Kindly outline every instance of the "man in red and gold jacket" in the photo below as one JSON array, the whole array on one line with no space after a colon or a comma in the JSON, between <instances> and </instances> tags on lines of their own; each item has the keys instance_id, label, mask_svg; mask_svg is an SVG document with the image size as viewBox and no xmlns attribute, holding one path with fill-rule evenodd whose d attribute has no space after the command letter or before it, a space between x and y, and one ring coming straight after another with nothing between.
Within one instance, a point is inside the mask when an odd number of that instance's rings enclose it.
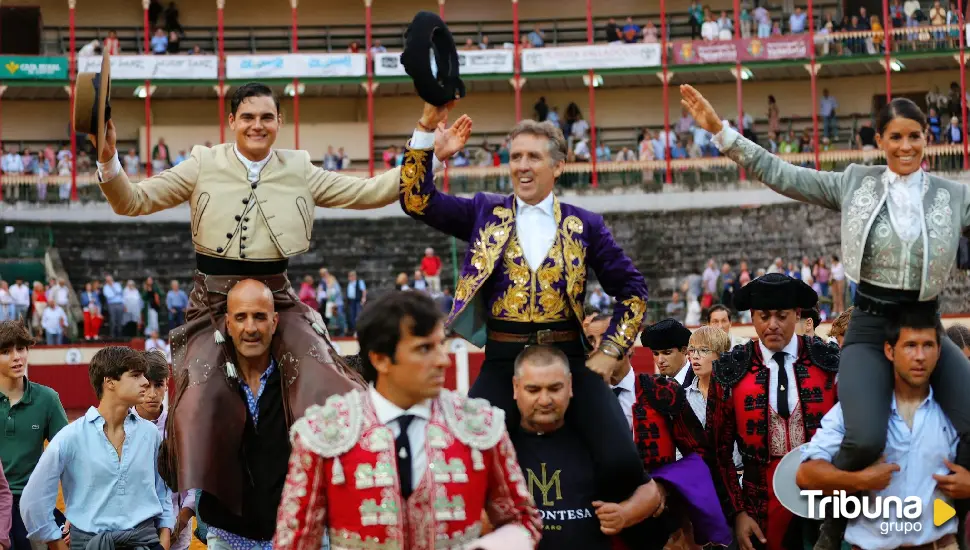
<instances>
[{"instance_id":1,"label":"man in red and gold jacket","mask_svg":"<svg viewBox=\"0 0 970 550\"><path fill-rule=\"evenodd\" d=\"M324 534L329 536L330 549L392 548L402 550L427 550L461 548L472 550L532 550L540 538L541 522L506 430L503 412L482 400L469 399L443 389L444 371L451 364L446 350L443 318L434 302L423 293L394 292L368 304L357 325L364 376L374 383L366 390L330 397L325 405L311 407L292 429L293 450L278 517L274 547L283 550L319 550ZM481 537L483 511L495 531Z\"/></svg>"},{"instance_id":2,"label":"man in red and gold jacket","mask_svg":"<svg viewBox=\"0 0 970 550\"><path fill-rule=\"evenodd\" d=\"M815 307L818 297L814 290L803 282L781 274L769 274L752 281L735 294L735 305L740 311L750 309L759 341L737 346L715 362L708 403L707 424L708 434L716 454L717 472L727 489L728 496L722 504L727 518L734 519L735 531L741 549L783 550L802 547L803 528L812 529L782 506L775 497L771 481L778 463L788 452L809 441L820 425L821 419L837 401L836 376L838 368L838 347L812 337L794 335L800 309ZM743 490L738 481L732 455L736 441L744 462Z\"/></svg>"}]
</instances>

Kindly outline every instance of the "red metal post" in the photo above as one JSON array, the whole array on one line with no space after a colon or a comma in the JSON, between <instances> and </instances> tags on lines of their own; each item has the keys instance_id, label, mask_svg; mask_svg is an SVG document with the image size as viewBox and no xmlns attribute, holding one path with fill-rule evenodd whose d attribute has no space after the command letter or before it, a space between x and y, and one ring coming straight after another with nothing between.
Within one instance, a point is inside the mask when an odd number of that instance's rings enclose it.
<instances>
[{"instance_id":1,"label":"red metal post","mask_svg":"<svg viewBox=\"0 0 970 550\"><path fill-rule=\"evenodd\" d=\"M744 134L743 88L742 84L743 80L742 73L743 69L739 58L736 64L736 90L738 118L736 126L739 133ZM741 37L740 28L740 0L733 0L734 20L734 39L739 41ZM739 179L743 180L746 178L744 169L739 167Z\"/></svg>"},{"instance_id":2,"label":"red metal post","mask_svg":"<svg viewBox=\"0 0 970 550\"><path fill-rule=\"evenodd\" d=\"M518 0L512 0L513 18L514 68L513 83L515 102L515 118L517 122L522 120L521 73L521 43L519 35L519 7Z\"/></svg>"},{"instance_id":3,"label":"red metal post","mask_svg":"<svg viewBox=\"0 0 970 550\"><path fill-rule=\"evenodd\" d=\"M668 37L666 15L666 0L660 0L660 21L662 73L663 81L663 96L662 105L664 116L664 129L665 141L670 134L669 97L668 50ZM672 183L672 170L671 155L669 149L665 143L665 182L668 184Z\"/></svg>"},{"instance_id":4,"label":"red metal post","mask_svg":"<svg viewBox=\"0 0 970 550\"><path fill-rule=\"evenodd\" d=\"M595 113L595 73L591 68L588 73L589 79L588 89L589 95L589 115L590 137L591 135L590 146L591 165L592 173L591 184L593 188L598 188L597 157L597 137ZM594 35L592 13L592 0L586 0L587 39L588 45L592 46L594 41Z\"/></svg>"},{"instance_id":5,"label":"red metal post","mask_svg":"<svg viewBox=\"0 0 970 550\"><path fill-rule=\"evenodd\" d=\"M73 127L74 115L74 101L76 74L76 31L75 16L76 0L69 0L69 86L70 90L69 97L72 126L70 134L72 167L71 172L71 201L75 203L78 199L77 180L77 147L76 132Z\"/></svg>"},{"instance_id":6,"label":"red metal post","mask_svg":"<svg viewBox=\"0 0 970 550\"><path fill-rule=\"evenodd\" d=\"M892 27L892 22L889 16L889 0L882 0L884 29L884 36L883 38L885 54L884 58L885 60L886 98L887 103L892 100L891 69L890 65L891 61L890 38Z\"/></svg>"},{"instance_id":7,"label":"red metal post","mask_svg":"<svg viewBox=\"0 0 970 550\"><path fill-rule=\"evenodd\" d=\"M367 79L367 105L368 127L368 151L369 149L368 162L369 174L372 178L375 172L374 151L374 88L373 59L371 51L372 43L372 0L365 0L365 36Z\"/></svg>"},{"instance_id":8,"label":"red metal post","mask_svg":"<svg viewBox=\"0 0 970 550\"><path fill-rule=\"evenodd\" d=\"M4 200L3 199L3 174L0 170L0 201ZM0 154L3 150L2 135L2 115L0 115ZM2 105L2 96L5 92L6 86L0 86L0 105ZM72 123L71 133L73 134L73 117L71 117ZM2 113L2 109L0 109L0 113Z\"/></svg>"},{"instance_id":9,"label":"red metal post","mask_svg":"<svg viewBox=\"0 0 970 550\"><path fill-rule=\"evenodd\" d=\"M225 60L224 37L224 16L225 0L217 0L217 18L218 70L218 79L219 127L219 135L220 143L225 143L225 130L227 119L225 109Z\"/></svg>"},{"instance_id":10,"label":"red metal post","mask_svg":"<svg viewBox=\"0 0 970 550\"><path fill-rule=\"evenodd\" d=\"M810 75L812 110L813 138L813 144L815 155L815 166L816 170L820 170L820 144L818 124L818 107L816 67L815 33L814 29L815 25L813 14L813 0L808 0L807 7L807 17L809 24L809 33Z\"/></svg>"},{"instance_id":11,"label":"red metal post","mask_svg":"<svg viewBox=\"0 0 970 550\"><path fill-rule=\"evenodd\" d=\"M966 89L966 69L965 46L965 22L963 0L957 0L958 4L959 41L960 53L960 76L961 98L962 129L963 141L963 166L964 170L970 169L970 158L968 158L970 151L970 142L967 138L967 112Z\"/></svg>"},{"instance_id":12,"label":"red metal post","mask_svg":"<svg viewBox=\"0 0 970 550\"><path fill-rule=\"evenodd\" d=\"M153 173L151 131L152 120L151 113L151 80L145 80L144 85L146 91L146 95L144 103L146 132L145 131L146 154L146 175L150 177ZM143 49L146 56L151 55L150 45L151 33L148 8L150 3L148 0L143 0L143 19L145 40Z\"/></svg>"},{"instance_id":13,"label":"red metal post","mask_svg":"<svg viewBox=\"0 0 970 550\"><path fill-rule=\"evenodd\" d=\"M300 96L300 83L298 78L293 78L293 85L294 89L293 104L294 145L295 149L300 150L300 135L299 130L300 116L299 112ZM298 0L291 0L291 49L294 54L298 53L298 21L297 10Z\"/></svg>"},{"instance_id":14,"label":"red metal post","mask_svg":"<svg viewBox=\"0 0 970 550\"><path fill-rule=\"evenodd\" d=\"M446 162L444 169L443 178L443 191L446 193L450 191L449 165ZM439 15L444 22L445 19L445 0L438 0L439 10Z\"/></svg>"}]
</instances>

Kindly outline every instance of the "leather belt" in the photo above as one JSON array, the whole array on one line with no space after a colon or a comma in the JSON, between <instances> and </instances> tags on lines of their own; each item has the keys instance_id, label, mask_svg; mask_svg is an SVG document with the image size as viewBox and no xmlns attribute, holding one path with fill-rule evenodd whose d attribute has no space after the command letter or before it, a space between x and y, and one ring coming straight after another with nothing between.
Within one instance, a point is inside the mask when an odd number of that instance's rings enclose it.
<instances>
[{"instance_id":1,"label":"leather belt","mask_svg":"<svg viewBox=\"0 0 970 550\"><path fill-rule=\"evenodd\" d=\"M515 343L531 345L541 345L557 343L581 341L581 336L578 330L562 330L558 331L550 330L540 330L534 332L522 334L516 334L493 331L488 331L487 339L493 341L507 343Z\"/></svg>"},{"instance_id":2,"label":"leather belt","mask_svg":"<svg viewBox=\"0 0 970 550\"><path fill-rule=\"evenodd\" d=\"M931 309L934 313L939 310L937 300L904 303L892 302L870 297L862 293L857 292L854 301L854 305L862 311L873 315L885 317L892 317L898 315L903 309L910 310L914 308L924 309Z\"/></svg>"},{"instance_id":3,"label":"leather belt","mask_svg":"<svg viewBox=\"0 0 970 550\"><path fill-rule=\"evenodd\" d=\"M902 546L898 549L915 550L941 550L958 546L957 537L951 534L949 534L935 541L921 545L907 546ZM861 550L859 547L852 545L853 550Z\"/></svg>"}]
</instances>

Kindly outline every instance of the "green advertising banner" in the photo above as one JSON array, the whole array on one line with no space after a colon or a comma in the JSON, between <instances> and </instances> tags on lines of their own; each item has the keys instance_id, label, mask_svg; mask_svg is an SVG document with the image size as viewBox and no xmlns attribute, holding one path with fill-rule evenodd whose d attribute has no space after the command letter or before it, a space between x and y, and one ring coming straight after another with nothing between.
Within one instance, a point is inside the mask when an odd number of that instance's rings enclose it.
<instances>
[{"instance_id":1,"label":"green advertising banner","mask_svg":"<svg viewBox=\"0 0 970 550\"><path fill-rule=\"evenodd\" d=\"M67 57L20 56L0 55L0 80L68 80L68 61Z\"/></svg>"}]
</instances>

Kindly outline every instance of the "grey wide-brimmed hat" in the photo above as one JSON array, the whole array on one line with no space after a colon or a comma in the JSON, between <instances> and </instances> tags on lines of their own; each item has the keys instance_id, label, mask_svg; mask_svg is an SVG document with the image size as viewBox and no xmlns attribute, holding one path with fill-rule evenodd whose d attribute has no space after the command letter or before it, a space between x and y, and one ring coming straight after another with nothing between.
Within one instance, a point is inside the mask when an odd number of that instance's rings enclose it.
<instances>
[{"instance_id":1,"label":"grey wide-brimmed hat","mask_svg":"<svg viewBox=\"0 0 970 550\"><path fill-rule=\"evenodd\" d=\"M814 497L814 511L810 515L809 502L809 497L801 495L802 489L796 484L796 477L798 469L802 462L802 449L808 444L803 444L786 454L781 460L775 470L772 481L774 493L779 502L788 510L797 516L808 519L818 519L822 517L819 504L821 497Z\"/></svg>"}]
</instances>

